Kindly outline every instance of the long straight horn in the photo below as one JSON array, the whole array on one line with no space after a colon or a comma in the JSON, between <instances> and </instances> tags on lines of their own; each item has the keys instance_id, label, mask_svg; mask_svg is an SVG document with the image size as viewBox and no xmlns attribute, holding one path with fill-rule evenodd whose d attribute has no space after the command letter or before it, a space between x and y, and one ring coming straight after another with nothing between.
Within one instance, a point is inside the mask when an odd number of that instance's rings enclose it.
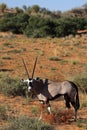
<instances>
[{"instance_id":1,"label":"long straight horn","mask_svg":"<svg viewBox=\"0 0 87 130\"><path fill-rule=\"evenodd\" d=\"M26 71L26 73L28 77L28 80L30 78L27 67L23 58L22 59L22 60L24 67Z\"/></svg>"},{"instance_id":2,"label":"long straight horn","mask_svg":"<svg viewBox=\"0 0 87 130\"><path fill-rule=\"evenodd\" d=\"M37 56L35 61L33 70L32 75L32 79L33 79L36 66L37 60Z\"/></svg>"}]
</instances>

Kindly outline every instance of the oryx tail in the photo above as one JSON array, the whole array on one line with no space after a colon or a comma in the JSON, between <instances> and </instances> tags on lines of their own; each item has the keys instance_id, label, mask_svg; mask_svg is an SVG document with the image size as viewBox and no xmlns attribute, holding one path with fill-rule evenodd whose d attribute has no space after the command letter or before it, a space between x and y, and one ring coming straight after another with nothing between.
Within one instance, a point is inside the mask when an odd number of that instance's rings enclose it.
<instances>
[{"instance_id":1,"label":"oryx tail","mask_svg":"<svg viewBox=\"0 0 87 130\"><path fill-rule=\"evenodd\" d=\"M74 83L70 81L69 81L76 90L76 97L75 101L76 99L75 103L76 101L75 109L78 110L80 106L79 96L78 89L77 85Z\"/></svg>"}]
</instances>

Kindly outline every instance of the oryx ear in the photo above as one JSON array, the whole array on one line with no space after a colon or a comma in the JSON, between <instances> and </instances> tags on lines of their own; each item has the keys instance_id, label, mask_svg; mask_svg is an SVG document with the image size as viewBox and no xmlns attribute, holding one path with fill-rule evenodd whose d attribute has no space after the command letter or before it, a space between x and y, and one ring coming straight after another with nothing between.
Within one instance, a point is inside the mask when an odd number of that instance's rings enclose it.
<instances>
[{"instance_id":1,"label":"oryx ear","mask_svg":"<svg viewBox=\"0 0 87 130\"><path fill-rule=\"evenodd\" d=\"M32 75L32 79L33 79L36 66L37 60L38 57L37 56L35 61L33 70Z\"/></svg>"},{"instance_id":2,"label":"oryx ear","mask_svg":"<svg viewBox=\"0 0 87 130\"><path fill-rule=\"evenodd\" d=\"M29 78L30 78L27 67L25 62L23 58L22 57L22 61L26 72L29 80Z\"/></svg>"},{"instance_id":3,"label":"oryx ear","mask_svg":"<svg viewBox=\"0 0 87 130\"><path fill-rule=\"evenodd\" d=\"M40 80L40 78L38 77L34 78L37 80Z\"/></svg>"}]
</instances>

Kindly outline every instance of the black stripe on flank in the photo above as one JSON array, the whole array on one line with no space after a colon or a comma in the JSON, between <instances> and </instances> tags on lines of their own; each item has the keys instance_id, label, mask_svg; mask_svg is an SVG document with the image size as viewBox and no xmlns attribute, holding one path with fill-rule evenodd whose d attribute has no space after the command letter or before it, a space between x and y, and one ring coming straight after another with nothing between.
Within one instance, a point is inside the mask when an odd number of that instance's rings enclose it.
<instances>
[{"instance_id":1,"label":"black stripe on flank","mask_svg":"<svg viewBox=\"0 0 87 130\"><path fill-rule=\"evenodd\" d=\"M59 94L55 96L48 100L50 100L51 101L57 99L61 96L64 96L61 94Z\"/></svg>"}]
</instances>

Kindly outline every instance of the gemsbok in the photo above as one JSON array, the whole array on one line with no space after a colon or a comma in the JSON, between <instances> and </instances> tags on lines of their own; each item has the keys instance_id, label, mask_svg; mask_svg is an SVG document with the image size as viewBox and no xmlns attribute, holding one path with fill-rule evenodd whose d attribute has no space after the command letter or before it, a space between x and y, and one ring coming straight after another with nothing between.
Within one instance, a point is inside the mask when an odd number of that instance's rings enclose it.
<instances>
[{"instance_id":1,"label":"gemsbok","mask_svg":"<svg viewBox=\"0 0 87 130\"><path fill-rule=\"evenodd\" d=\"M24 59L22 59L26 72L27 73L28 79L24 80L23 78L22 81L22 82L26 82L28 86L28 91L30 91L34 92L34 93L37 97L40 102L44 105L44 103L47 107L47 109L50 114L52 113L51 111L51 107L49 101L54 100L60 97L60 96L64 96L65 103L67 108L70 108L71 107L70 104L73 106L74 110L74 119L76 122L77 116L77 110L78 110L80 106L79 99L78 89L76 85L72 82L70 81L66 81L68 80L61 82L54 82L50 80L46 79L43 80L39 78L34 78L34 74L37 61L37 57L34 64L33 73L32 71L32 76L30 79L29 75L26 65L24 61ZM41 113L40 120L42 117L42 111Z\"/></svg>"}]
</instances>

